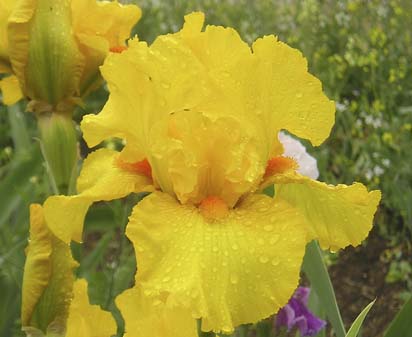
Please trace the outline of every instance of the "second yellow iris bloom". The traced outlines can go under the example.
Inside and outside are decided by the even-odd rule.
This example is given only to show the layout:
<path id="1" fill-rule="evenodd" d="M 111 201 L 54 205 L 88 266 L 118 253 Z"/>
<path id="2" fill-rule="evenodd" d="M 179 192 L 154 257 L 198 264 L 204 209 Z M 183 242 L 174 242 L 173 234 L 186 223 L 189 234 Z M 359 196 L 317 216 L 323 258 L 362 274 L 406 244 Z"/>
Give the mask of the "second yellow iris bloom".
<path id="1" fill-rule="evenodd" d="M 380 197 L 380 191 L 368 192 L 362 184 L 332 186 L 298 175 L 295 161 L 282 156 L 283 150 L 277 139 L 278 132 L 284 129 L 319 146 L 327 138 L 334 123 L 334 103 L 323 94 L 320 81 L 307 72 L 307 62 L 298 51 L 270 36 L 256 40 L 250 48 L 233 29 L 211 26 L 202 31 L 204 17 L 202 13 L 186 15 L 184 28 L 178 33 L 158 37 L 150 47 L 146 43 L 132 40 L 127 51 L 107 58 L 102 71 L 112 95 L 100 114 L 86 116 L 81 125 L 88 145 L 93 146 L 110 137 L 121 137 L 127 144 L 121 153 L 105 149 L 94 152 L 86 159 L 78 183 L 79 195 L 50 197 L 45 203 L 46 219 L 55 227 L 50 229 L 63 241 L 81 240 L 84 216 L 92 202 L 122 197 L 132 192 L 155 191 L 134 207 L 126 232 L 135 247 L 138 263 L 136 282 L 145 299 L 168 309 L 179 308 L 190 318 L 202 318 L 202 330 L 230 332 L 239 324 L 255 322 L 274 313 L 288 301 L 298 283 L 301 264 L 307 242 L 317 238 L 323 247 L 335 249 L 358 244 L 368 235 Z M 135 302 L 119 298 L 120 309 L 129 315 Z M 266 185 L 275 184 L 276 195 L 272 199 L 260 192 Z"/>

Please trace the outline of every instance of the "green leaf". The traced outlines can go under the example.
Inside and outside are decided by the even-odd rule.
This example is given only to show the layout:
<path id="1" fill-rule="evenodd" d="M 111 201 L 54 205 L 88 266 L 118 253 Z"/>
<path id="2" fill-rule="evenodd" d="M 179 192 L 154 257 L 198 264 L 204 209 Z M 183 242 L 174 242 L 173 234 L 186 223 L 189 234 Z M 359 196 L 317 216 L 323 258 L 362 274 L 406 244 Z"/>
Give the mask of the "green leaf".
<path id="1" fill-rule="evenodd" d="M 92 251 L 92 252 L 82 259 L 80 266 L 77 271 L 77 276 L 84 278 L 88 278 L 88 274 L 96 270 L 97 265 L 103 261 L 106 253 L 107 252 L 107 248 L 113 237 L 113 232 L 109 231 L 103 235 L 103 236 L 98 242 L 96 246 Z"/>
<path id="2" fill-rule="evenodd" d="M 351 326 L 346 336 L 347 337 L 356 337 L 358 334 L 364 320 L 366 316 L 375 302 L 376 300 L 375 298 L 375 300 L 368 304 L 362 311 L 355 320 Z"/>
<path id="3" fill-rule="evenodd" d="M 394 319 L 390 324 L 387 330 L 384 335 L 384 337 L 400 337 L 398 336 L 407 337 L 412 337 L 412 326 L 411 322 L 412 312 L 412 295 L 398 313 Z"/>
<path id="4" fill-rule="evenodd" d="M 314 289 L 311 289 L 308 302 L 308 308 L 318 317 L 324 320 L 325 320 L 326 315 L 324 310 L 319 300 L 319 297 Z M 314 336 L 316 337 L 326 337 L 326 329 L 322 329 L 319 333 Z"/>
<path id="5" fill-rule="evenodd" d="M 0 299 L 0 336 L 12 336 L 15 322 L 15 317 L 19 315 L 20 311 L 20 289 L 15 287 L 15 283 L 5 278 L 0 275 L 0 284 L 2 296 L 1 294 Z"/>
<path id="6" fill-rule="evenodd" d="M 320 302 L 325 311 L 328 318 L 335 332 L 337 337 L 344 337 L 346 334 L 342 319 L 339 310 L 331 281 L 325 265 L 323 261 L 322 254 L 318 244 L 316 241 L 311 241 L 307 246 L 302 268 L 307 276 L 311 284 L 311 286 L 317 294 Z"/>
<path id="7" fill-rule="evenodd" d="M 30 146 L 30 139 L 28 131 L 26 126 L 26 122 L 24 114 L 21 109 L 19 104 L 17 104 L 8 107 L 8 113 L 11 130 L 10 131 L 13 140 L 15 151 L 18 152 L 26 151 Z"/>
<path id="8" fill-rule="evenodd" d="M 30 178 L 38 174 L 41 168 L 41 161 L 42 163 L 39 148 L 35 143 L 28 151 L 17 154 L 12 163 L 8 173 L 2 180 L 0 187 L 0 228 L 7 221 L 11 214 L 19 205 L 27 193 L 32 187 L 30 183 Z"/>

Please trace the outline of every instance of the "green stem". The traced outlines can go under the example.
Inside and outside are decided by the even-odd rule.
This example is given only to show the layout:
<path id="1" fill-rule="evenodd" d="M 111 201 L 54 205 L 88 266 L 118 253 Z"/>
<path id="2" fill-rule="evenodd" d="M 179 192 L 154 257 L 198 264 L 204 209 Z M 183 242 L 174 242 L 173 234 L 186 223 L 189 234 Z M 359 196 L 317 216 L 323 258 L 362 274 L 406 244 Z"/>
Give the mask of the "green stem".
<path id="1" fill-rule="evenodd" d="M 74 183 L 77 176 L 78 150 L 77 136 L 74 124 L 71 119 L 70 114 L 66 115 L 58 113 L 52 113 L 50 114 L 43 114 L 38 117 L 38 122 L 41 138 L 40 140 L 42 153 L 46 163 L 52 190 L 54 194 L 71 194 L 75 193 Z"/>

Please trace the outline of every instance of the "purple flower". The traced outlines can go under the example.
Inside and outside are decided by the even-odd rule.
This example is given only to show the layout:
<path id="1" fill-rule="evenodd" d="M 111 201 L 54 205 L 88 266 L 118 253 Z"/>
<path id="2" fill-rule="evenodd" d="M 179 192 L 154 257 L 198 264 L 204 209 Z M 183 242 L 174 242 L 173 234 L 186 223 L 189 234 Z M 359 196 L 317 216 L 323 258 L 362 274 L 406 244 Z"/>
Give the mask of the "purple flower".
<path id="1" fill-rule="evenodd" d="M 299 329 L 302 337 L 315 335 L 326 326 L 326 322 L 313 315 L 307 308 L 307 304 L 310 291 L 310 288 L 304 287 L 298 287 L 294 294 L 287 304 L 277 313 L 276 322 L 277 327 L 285 326 L 289 332 L 295 327 Z"/>

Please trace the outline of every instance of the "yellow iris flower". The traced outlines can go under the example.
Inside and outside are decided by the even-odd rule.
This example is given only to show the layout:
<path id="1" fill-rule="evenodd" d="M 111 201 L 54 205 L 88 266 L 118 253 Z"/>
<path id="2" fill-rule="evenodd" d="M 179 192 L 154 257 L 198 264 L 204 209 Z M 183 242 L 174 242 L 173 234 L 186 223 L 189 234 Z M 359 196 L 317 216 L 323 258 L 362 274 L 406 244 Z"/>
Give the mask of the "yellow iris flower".
<path id="1" fill-rule="evenodd" d="M 91 0 L 0 0 L 0 73 L 12 74 L 0 82 L 4 104 L 13 104 L 25 96 L 34 102 L 28 107 L 34 111 L 51 109 L 62 110 L 98 86 L 102 81 L 98 69 L 110 51 L 119 52 L 125 48 L 125 41 L 129 36 L 131 29 L 141 16 L 141 10 L 136 5 L 122 5 L 116 1 L 112 2 Z"/>
<path id="2" fill-rule="evenodd" d="M 45 214 L 54 234 L 64 241 L 81 240 L 84 216 L 92 202 L 119 198 L 133 192 L 155 191 L 135 206 L 127 228 L 127 235 L 134 244 L 138 262 L 137 283 L 144 295 L 162 310 L 187 310 L 187 317 L 202 318 L 202 330 L 230 332 L 239 324 L 255 322 L 274 313 L 288 301 L 298 283 L 300 268 L 307 242 L 317 238 L 324 248 L 338 249 L 350 245 L 357 245 L 368 235 L 380 197 L 380 191 L 369 192 L 362 184 L 332 186 L 306 178 L 297 173 L 297 164 L 292 159 L 282 157 L 283 149 L 277 139 L 278 132 L 284 129 L 318 146 L 327 138 L 334 123 L 334 103 L 323 94 L 320 81 L 308 73 L 306 61 L 300 52 L 270 36 L 257 39 L 250 48 L 233 29 L 211 26 L 202 31 L 204 17 L 202 13 L 186 15 L 183 29 L 177 33 L 158 37 L 152 45 L 132 39 L 126 52 L 109 56 L 101 70 L 111 92 L 108 102 L 100 114 L 84 116 L 82 127 L 87 144 L 93 147 L 109 137 L 119 137 L 127 141 L 122 153 L 106 149 L 97 150 L 86 159 L 78 183 L 78 196 L 53 196 L 45 202 Z M 128 318 L 134 304 L 122 298 L 117 303 L 126 317 L 126 326 L 141 324 Z M 271 198 L 259 192 L 268 184 L 275 184 L 276 196 Z M 135 290 L 136 302 L 142 302 L 139 290 Z"/>
<path id="3" fill-rule="evenodd" d="M 99 307 L 88 304 L 87 285 L 85 280 L 74 280 L 74 270 L 78 264 L 72 259 L 70 246 L 60 240 L 51 233 L 45 220 L 42 206 L 34 203 L 30 208 L 30 240 L 27 248 L 22 291 L 22 309 L 21 316 L 23 329 L 30 336 L 61 336 L 66 331 L 65 337 L 81 336 L 86 337 L 108 337 L 116 333 L 116 324 L 110 313 L 102 311 Z M 100 324 L 102 319 L 106 324 Z"/>

